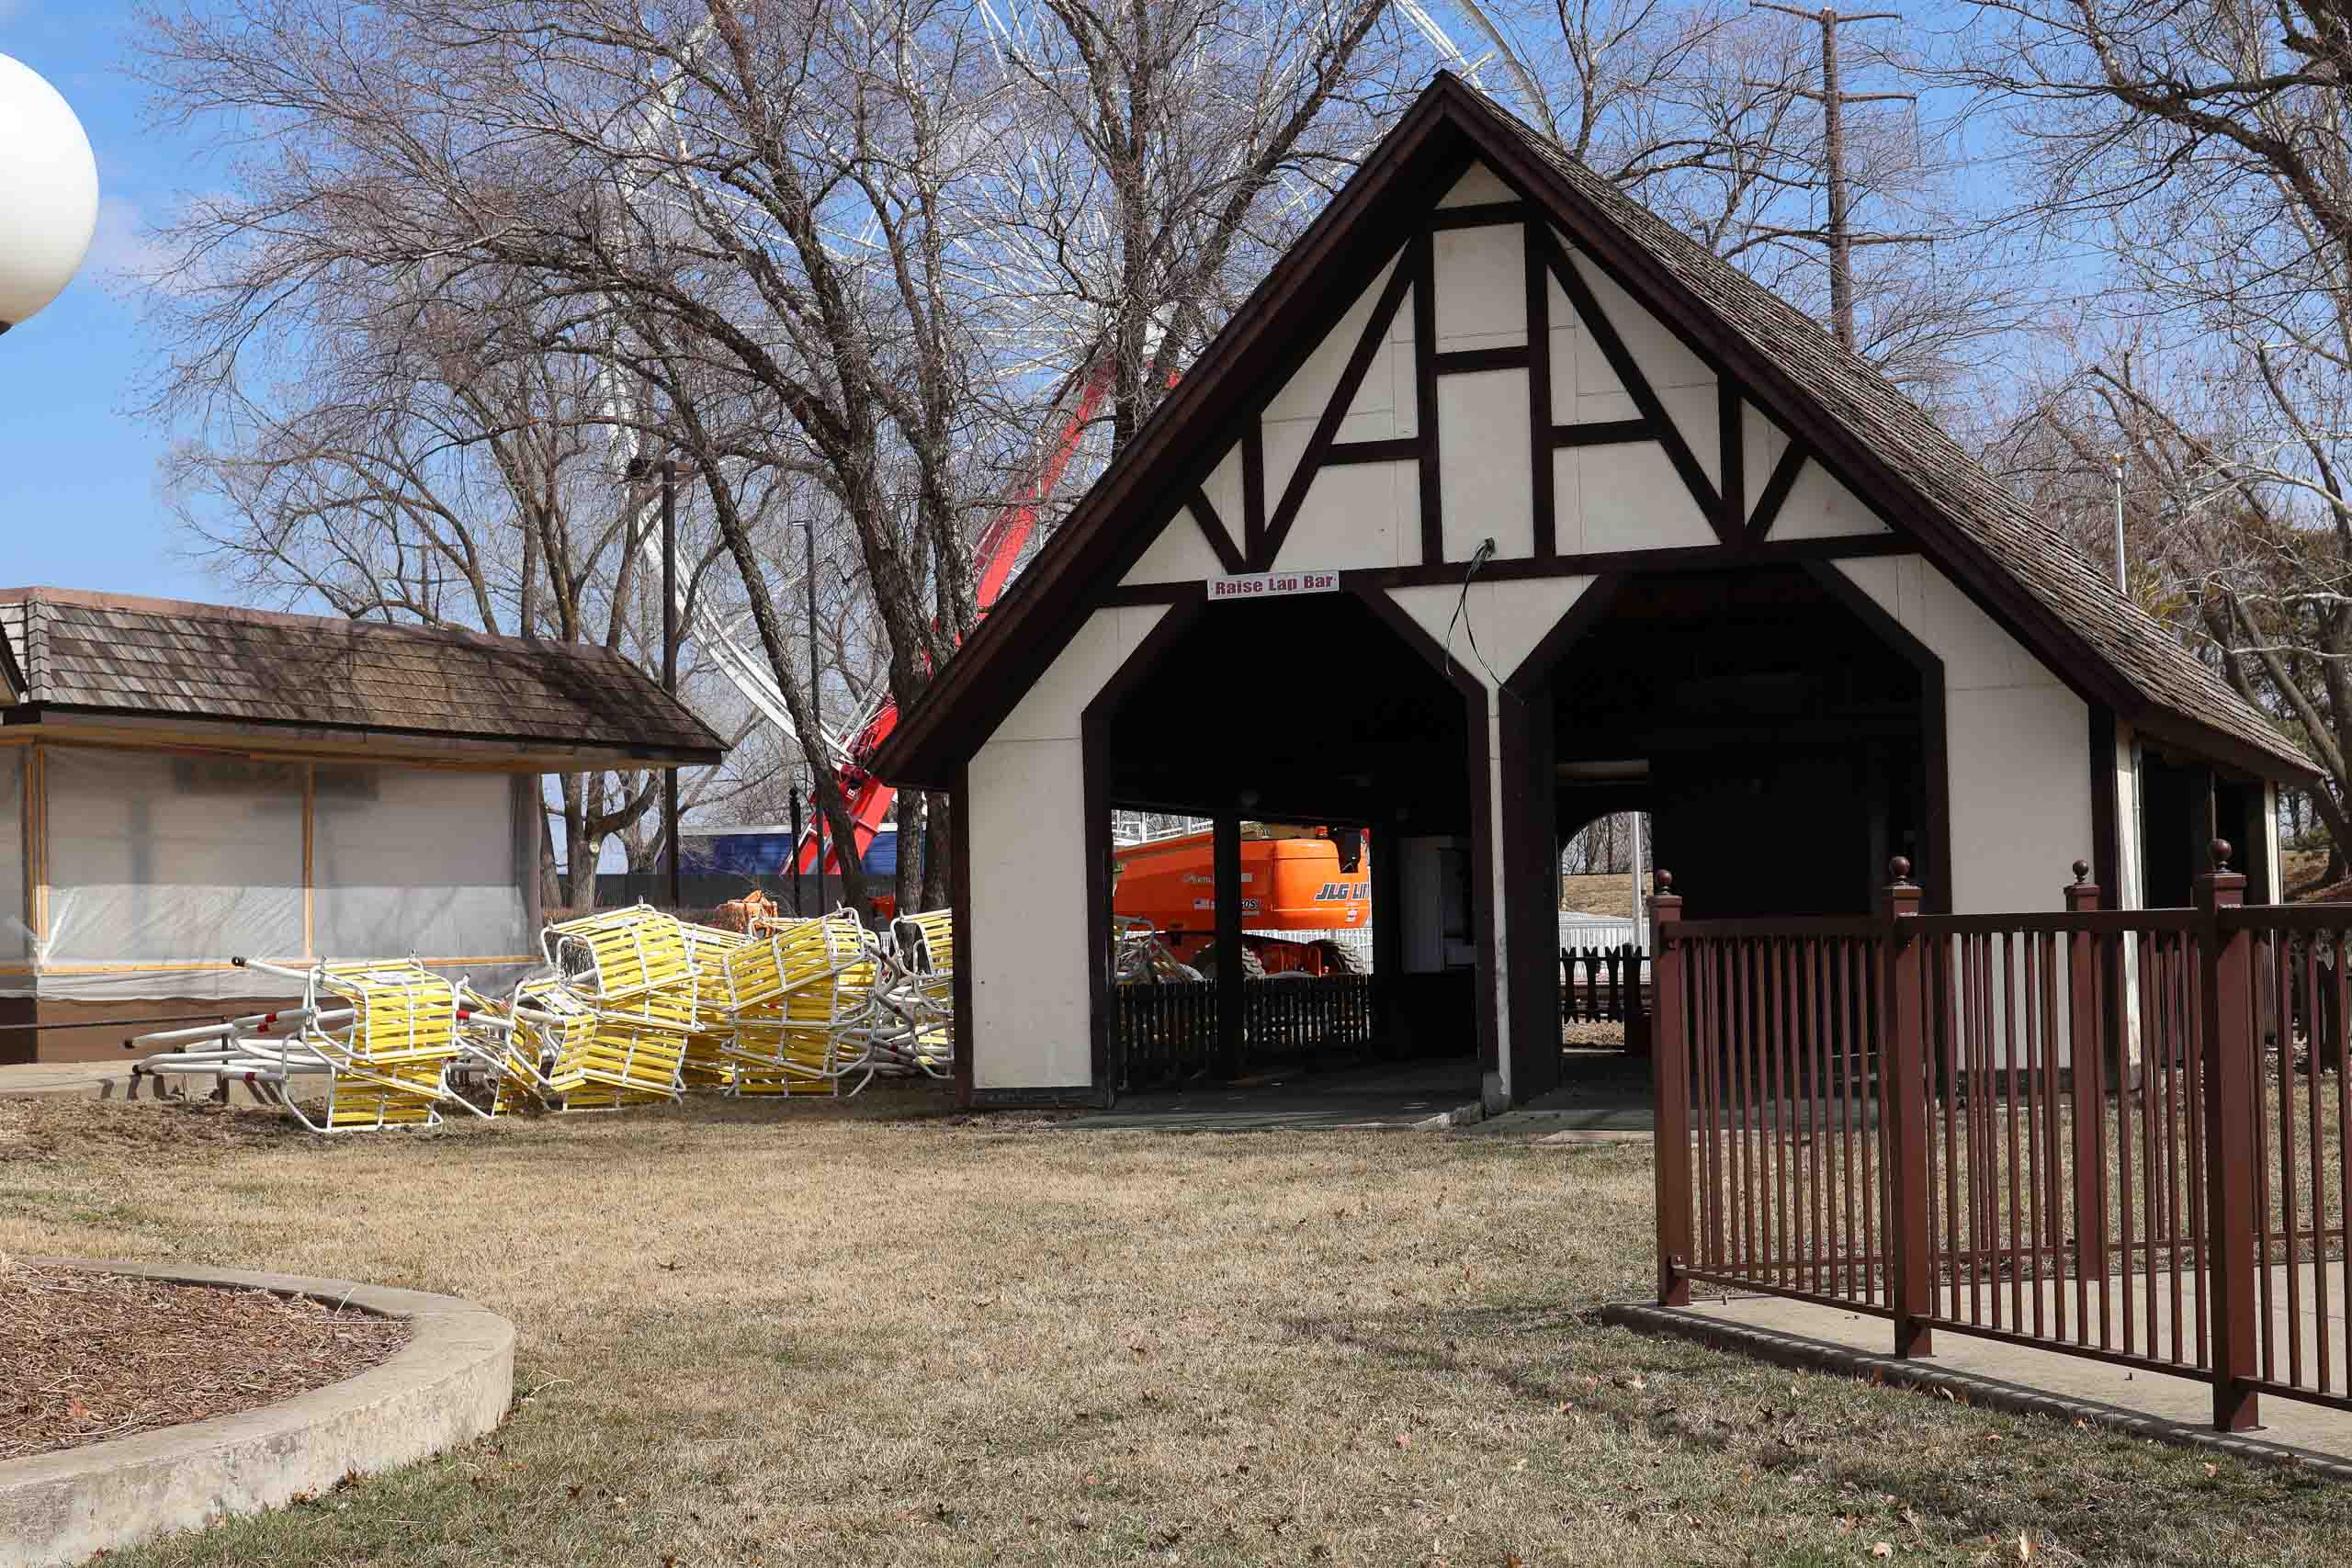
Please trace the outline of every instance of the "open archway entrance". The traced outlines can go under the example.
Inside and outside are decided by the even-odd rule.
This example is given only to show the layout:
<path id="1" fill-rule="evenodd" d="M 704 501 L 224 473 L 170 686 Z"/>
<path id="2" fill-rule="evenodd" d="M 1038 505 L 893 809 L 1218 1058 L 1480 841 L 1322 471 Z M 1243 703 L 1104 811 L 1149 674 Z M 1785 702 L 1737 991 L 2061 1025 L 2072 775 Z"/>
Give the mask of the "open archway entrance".
<path id="1" fill-rule="evenodd" d="M 1492 990 L 1491 880 L 1477 874 L 1492 854 L 1484 694 L 1376 590 L 1303 594 L 1260 602 L 1176 604 L 1084 716 L 1091 862 L 1104 870 L 1090 895 L 1093 943 L 1103 957 L 1096 1057 L 1117 1093 L 1274 1076 L 1295 1084 L 1321 1068 L 1414 1059 L 1458 1064 L 1459 1102 L 1477 1097 L 1481 1070 L 1499 1047 Z M 1295 909 L 1326 861 L 1333 906 L 1368 916 L 1369 943 L 1340 942 L 1343 933 L 1302 931 Z M 1167 845 L 1114 843 L 1110 818 L 1124 810 L 1216 823 Z M 1267 945 L 1301 942 L 1351 950 L 1341 975 L 1318 961 L 1302 975 Z M 1311 861 L 1303 892 L 1276 885 Z M 1190 886 L 1193 896 L 1170 902 L 1170 886 Z"/>
<path id="2" fill-rule="evenodd" d="M 1522 1099 L 1556 1082 L 1559 1060 L 1548 1010 L 1555 963 L 1547 950 L 1557 891 L 1536 868 L 1556 865 L 1560 839 L 1604 812 L 1643 811 L 1651 822 L 1653 864 L 1671 868 L 1691 919 L 1866 913 L 1890 855 L 1906 855 L 1930 888 L 1949 888 L 1942 675 L 1940 661 L 1826 563 L 1604 577 L 1595 581 L 1507 682 L 1502 753 L 1518 807 L 1506 826 L 1514 1092 Z"/>

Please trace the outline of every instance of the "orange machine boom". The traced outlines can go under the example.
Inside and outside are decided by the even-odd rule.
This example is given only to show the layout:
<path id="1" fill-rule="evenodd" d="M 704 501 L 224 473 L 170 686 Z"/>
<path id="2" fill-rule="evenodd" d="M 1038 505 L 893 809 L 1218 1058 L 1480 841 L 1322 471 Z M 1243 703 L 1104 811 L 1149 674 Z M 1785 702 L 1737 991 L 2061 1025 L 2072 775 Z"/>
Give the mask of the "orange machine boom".
<path id="1" fill-rule="evenodd" d="M 1272 974 L 1300 970 L 1312 974 L 1351 971 L 1355 964 L 1351 951 L 1338 942 L 1306 935 L 1367 929 L 1371 919 L 1370 852 L 1351 830 L 1293 829 L 1250 825 L 1241 845 L 1241 886 L 1246 971 Z M 1114 914 L 1148 920 L 1179 960 L 1198 968 L 1214 944 L 1216 931 L 1213 833 L 1201 831 L 1131 845 L 1115 852 Z M 1296 941 L 1265 934 L 1285 931 L 1302 933 Z"/>

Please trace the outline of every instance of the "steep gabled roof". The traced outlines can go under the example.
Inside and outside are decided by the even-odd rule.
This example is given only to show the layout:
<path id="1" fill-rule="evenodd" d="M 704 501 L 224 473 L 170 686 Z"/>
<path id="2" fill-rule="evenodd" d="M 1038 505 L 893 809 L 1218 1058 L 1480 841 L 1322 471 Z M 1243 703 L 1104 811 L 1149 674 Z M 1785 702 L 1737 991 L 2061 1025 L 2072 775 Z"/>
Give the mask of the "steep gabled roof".
<path id="1" fill-rule="evenodd" d="M 901 720 L 874 761 L 881 777 L 942 788 L 1058 651 L 1168 509 L 1228 435 L 1235 411 L 1277 385 L 1348 299 L 1453 174 L 1473 160 L 1486 163 L 1639 302 L 1729 377 L 2080 694 L 2158 739 L 2266 776 L 2312 777 L 2312 762 L 2161 626 L 2131 603 L 1886 378 L 1807 317 L 1601 178 L 1532 128 L 1450 73 L 1442 73 L 1250 298 L 1030 566 L 1021 592 L 1007 596 Z"/>
<path id="2" fill-rule="evenodd" d="M 725 746 L 696 716 L 628 660 L 599 647 L 44 588 L 0 590 L 0 640 L 9 647 L 26 689 L 11 721 L 37 720 L 45 712 L 145 719 L 163 717 L 254 727 L 296 727 L 493 743 L 521 749 L 604 751 L 641 762 L 717 762 Z"/>

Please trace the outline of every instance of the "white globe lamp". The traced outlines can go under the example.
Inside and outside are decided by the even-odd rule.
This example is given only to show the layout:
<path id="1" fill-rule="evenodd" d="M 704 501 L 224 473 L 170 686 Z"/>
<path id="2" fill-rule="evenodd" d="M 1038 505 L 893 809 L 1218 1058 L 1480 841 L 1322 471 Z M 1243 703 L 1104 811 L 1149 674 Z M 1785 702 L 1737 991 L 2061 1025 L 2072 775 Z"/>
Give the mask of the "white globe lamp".
<path id="1" fill-rule="evenodd" d="M 64 288 L 81 264 L 93 236 L 97 210 L 97 177 L 93 152 L 78 118 L 62 96 L 37 73 L 12 58 L 0 54 L 0 333 L 28 319 L 51 302 Z"/>

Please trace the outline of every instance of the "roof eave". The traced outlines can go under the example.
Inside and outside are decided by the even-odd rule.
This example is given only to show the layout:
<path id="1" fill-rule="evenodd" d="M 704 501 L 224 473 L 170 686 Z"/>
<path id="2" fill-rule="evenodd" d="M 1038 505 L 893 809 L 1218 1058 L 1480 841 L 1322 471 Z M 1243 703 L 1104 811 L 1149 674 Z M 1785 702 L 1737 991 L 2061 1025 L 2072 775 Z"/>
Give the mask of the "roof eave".
<path id="1" fill-rule="evenodd" d="M 551 738 L 302 719 L 276 719 L 40 701 L 22 703 L 0 712 L 0 723 L 12 728 L 55 728 L 62 738 L 92 739 L 111 728 L 135 740 L 147 731 L 188 734 L 236 749 L 300 751 L 302 735 L 315 736 L 334 747 L 355 749 L 387 742 L 407 749 L 385 754 L 388 763 L 423 761 L 423 753 L 460 749 L 465 761 L 505 758 L 515 771 L 586 771 L 603 768 L 655 768 L 717 765 L 724 761 L 727 748 L 696 717 L 695 722 L 709 739 L 708 745 L 651 743 L 602 737 Z M 246 735 L 260 737 L 257 742 L 236 745 Z M 153 742 L 165 744 L 159 732 Z"/>

